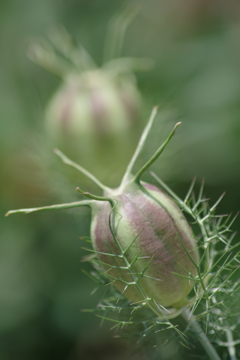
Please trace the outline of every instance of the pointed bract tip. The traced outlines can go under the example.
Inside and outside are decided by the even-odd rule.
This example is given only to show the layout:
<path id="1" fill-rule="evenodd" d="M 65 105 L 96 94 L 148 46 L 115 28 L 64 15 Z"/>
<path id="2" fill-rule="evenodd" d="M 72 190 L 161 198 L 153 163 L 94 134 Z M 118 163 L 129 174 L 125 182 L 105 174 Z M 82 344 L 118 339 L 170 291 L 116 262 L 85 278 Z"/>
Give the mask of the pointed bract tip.
<path id="1" fill-rule="evenodd" d="M 19 212 L 19 210 L 11 210 L 9 211 L 3 216 L 8 217 L 10 215 L 15 214 Z"/>
<path id="2" fill-rule="evenodd" d="M 82 194 L 84 194 L 84 191 L 82 190 L 78 187 L 77 186 L 75 190 L 79 193 Z"/>
<path id="3" fill-rule="evenodd" d="M 183 123 L 181 122 L 177 122 L 179 123 L 176 123 L 173 129 L 173 134 L 175 134 L 175 132 L 178 127 L 179 126 Z"/>
<path id="4" fill-rule="evenodd" d="M 58 155 L 61 154 L 62 154 L 60 150 L 58 148 L 54 148 L 53 151 L 54 153 Z"/>
<path id="5" fill-rule="evenodd" d="M 182 124 L 182 122 L 178 122 L 177 124 L 176 122 L 175 129 Z"/>

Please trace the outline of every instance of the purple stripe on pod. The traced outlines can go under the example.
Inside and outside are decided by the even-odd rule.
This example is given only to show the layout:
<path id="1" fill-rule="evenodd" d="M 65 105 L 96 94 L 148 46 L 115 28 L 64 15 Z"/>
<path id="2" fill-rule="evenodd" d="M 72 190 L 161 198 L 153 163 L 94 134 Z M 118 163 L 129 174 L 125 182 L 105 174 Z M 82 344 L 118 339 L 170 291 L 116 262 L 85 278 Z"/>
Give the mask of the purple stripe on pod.
<path id="1" fill-rule="evenodd" d="M 105 89 L 97 88 L 95 89 L 91 89 L 90 94 L 89 92 L 90 112 L 92 117 L 93 123 L 93 128 L 96 134 L 99 135 L 104 135 L 108 134 L 109 130 L 109 125 L 107 121 L 108 115 L 107 109 L 108 105 L 102 95 L 102 91 Z"/>

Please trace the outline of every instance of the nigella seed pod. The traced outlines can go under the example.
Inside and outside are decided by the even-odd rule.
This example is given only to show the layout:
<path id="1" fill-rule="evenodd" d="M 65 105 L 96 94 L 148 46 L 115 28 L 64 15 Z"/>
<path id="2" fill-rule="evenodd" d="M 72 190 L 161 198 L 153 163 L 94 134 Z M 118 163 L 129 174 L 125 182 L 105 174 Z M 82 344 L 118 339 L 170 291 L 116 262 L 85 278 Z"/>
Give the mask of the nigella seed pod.
<path id="1" fill-rule="evenodd" d="M 121 57 L 121 48 L 115 49 L 115 44 L 122 44 L 123 36 L 126 26 L 135 13 L 127 15 L 125 12 L 117 17 L 114 31 L 110 30 L 106 38 L 112 40 L 106 43 L 104 61 L 101 67 L 97 65 L 84 48 L 76 43 L 63 27 L 59 27 L 48 35 L 50 41 L 34 41 L 29 50 L 29 57 L 36 63 L 57 75 L 61 78 L 61 83 L 46 105 L 44 116 L 44 132 L 51 147 L 59 147 L 72 158 L 86 166 L 90 164 L 95 170 L 98 177 L 109 180 L 112 184 L 116 183 L 119 175 L 123 172 L 129 157 L 133 150 L 137 141 L 141 127 L 142 100 L 134 73 L 136 71 L 146 71 L 152 67 L 152 61 L 148 59 L 140 59 Z M 88 179 L 84 178 L 80 182 L 90 187 Z M 124 26 L 124 32 L 118 29 L 119 25 Z M 115 39 L 111 38 L 114 32 Z M 114 160 L 118 158 L 118 163 Z"/>
<path id="2" fill-rule="evenodd" d="M 141 150 L 152 125 L 156 110 L 154 109 L 151 117 L 143 133 L 138 146 L 128 166 L 119 188 L 111 189 L 107 187 L 85 169 L 70 160 L 58 150 L 54 152 L 67 164 L 79 170 L 103 190 L 105 196 L 97 196 L 90 193 L 86 193 L 77 188 L 78 192 L 86 196 L 88 200 L 73 203 L 40 208 L 16 210 L 7 213 L 22 212 L 27 213 L 38 210 L 59 209 L 83 206 L 89 206 L 92 211 L 91 234 L 92 242 L 97 261 L 106 275 L 118 290 L 129 299 L 140 304 L 149 306 L 158 316 L 171 317 L 177 316 L 181 310 L 188 302 L 187 296 L 192 291 L 197 274 L 199 259 L 198 247 L 192 231 L 181 211 L 172 199 L 155 186 L 141 181 L 141 176 L 160 155 L 172 137 L 178 124 L 174 128 L 166 140 L 149 161 L 133 176 L 132 171 Z"/>
<path id="3" fill-rule="evenodd" d="M 197 272 L 186 251 L 191 255 L 195 262 L 200 262 L 196 242 L 191 229 L 182 213 L 175 203 L 164 193 L 154 186 L 144 183 L 140 186 L 131 183 L 124 188 L 120 194 L 112 197 L 116 204 L 112 212 L 110 203 L 100 202 L 93 209 L 91 232 L 91 236 L 94 248 L 109 277 L 114 280 L 114 285 L 131 300 L 136 302 L 143 300 L 142 289 L 147 298 L 152 298 L 165 307 L 173 306 L 177 308 L 186 303 L 186 297 L 193 287 L 193 283 L 180 275 L 190 274 L 196 276 Z M 129 285 L 133 280 L 125 260 L 130 264 L 134 262 L 130 269 L 136 274 L 140 274 L 139 285 Z M 122 252 L 126 251 L 125 255 L 126 259 L 103 254 L 114 254 L 121 256 Z"/>
<path id="4" fill-rule="evenodd" d="M 126 133 L 140 116 L 140 106 L 141 102 L 139 93 L 134 80 L 131 76 L 113 76 L 106 71 L 98 69 L 84 72 L 80 74 L 72 74 L 67 76 L 60 88 L 54 95 L 47 106 L 46 113 L 46 127 L 48 132 L 56 142 L 63 142 L 72 141 L 85 142 L 86 136 L 89 143 L 93 144 L 97 141 L 106 141 L 106 138 Z"/>

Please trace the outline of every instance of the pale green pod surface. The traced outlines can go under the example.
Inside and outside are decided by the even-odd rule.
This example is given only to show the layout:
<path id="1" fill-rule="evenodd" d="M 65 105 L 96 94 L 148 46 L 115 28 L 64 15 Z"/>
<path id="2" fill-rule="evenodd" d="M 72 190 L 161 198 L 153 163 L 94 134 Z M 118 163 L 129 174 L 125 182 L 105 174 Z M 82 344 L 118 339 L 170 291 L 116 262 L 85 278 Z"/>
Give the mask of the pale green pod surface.
<path id="1" fill-rule="evenodd" d="M 179 208 L 168 196 L 153 185 L 143 183 L 143 189 L 136 184 L 131 183 L 126 186 L 123 192 L 115 197 L 116 204 L 111 214 L 111 205 L 106 202 L 100 202 L 93 209 L 93 217 L 91 233 L 94 247 L 97 252 L 100 261 L 113 267 L 106 265 L 104 267 L 111 279 L 118 279 L 114 284 L 121 292 L 125 289 L 127 283 L 133 282 L 133 277 L 128 270 L 115 268 L 127 266 L 122 258 L 105 255 L 98 253 L 121 254 L 121 250 L 118 246 L 118 242 L 123 251 L 129 247 L 125 254 L 130 264 L 138 256 L 133 266 L 134 272 L 139 278 L 142 271 L 147 277 L 142 277 L 139 282 L 147 297 L 153 299 L 165 307 L 171 306 L 180 307 L 185 303 L 187 296 L 193 287 L 193 281 L 175 274 L 196 276 L 197 272 L 195 267 L 188 254 L 192 257 L 195 262 L 199 263 L 199 255 L 196 242 L 191 229 Z M 143 294 L 136 285 L 128 285 L 124 295 L 132 301 L 143 301 Z"/>

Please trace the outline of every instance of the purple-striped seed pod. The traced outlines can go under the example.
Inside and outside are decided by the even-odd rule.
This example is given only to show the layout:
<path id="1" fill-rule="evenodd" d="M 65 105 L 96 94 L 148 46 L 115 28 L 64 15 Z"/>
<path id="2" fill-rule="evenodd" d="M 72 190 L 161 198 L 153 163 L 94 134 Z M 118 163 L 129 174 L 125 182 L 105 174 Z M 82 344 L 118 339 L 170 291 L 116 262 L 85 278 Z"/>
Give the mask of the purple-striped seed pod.
<path id="1" fill-rule="evenodd" d="M 44 119 L 45 134 L 51 147 L 59 147 L 74 160 L 86 166 L 91 164 L 99 178 L 107 179 L 111 185 L 116 184 L 119 175 L 123 172 L 128 159 L 134 148 L 141 130 L 141 115 L 143 103 L 136 82 L 135 71 L 147 71 L 152 68 L 153 63 L 150 59 L 129 57 L 121 57 L 121 51 L 125 30 L 137 13 L 136 11 L 129 8 L 120 13 L 110 21 L 105 44 L 102 64 L 99 66 L 81 44 L 77 43 L 61 25 L 50 31 L 46 40 L 41 39 L 34 41 L 30 45 L 28 54 L 32 61 L 61 78 L 60 86 L 56 90 L 45 108 Z M 88 180 L 83 177 L 80 182 L 92 189 Z M 118 163 L 114 160 L 118 158 Z"/>
<path id="2" fill-rule="evenodd" d="M 107 137 L 111 137 L 126 132 L 140 118 L 140 95 L 138 91 L 133 77 L 124 75 L 112 76 L 108 72 L 101 70 L 94 70 L 76 74 L 69 75 L 51 99 L 46 110 L 46 126 L 48 131 L 53 138 L 62 141 L 68 141 L 75 140 L 79 142 L 83 141 L 87 138 L 89 142 L 105 140 Z"/>
<path id="3" fill-rule="evenodd" d="M 95 170 L 96 175 L 104 180 L 107 178 L 110 184 L 116 183 L 120 175 L 124 170 L 130 154 L 133 150 L 136 143 L 140 128 L 140 120 L 141 98 L 137 88 L 134 76 L 131 75 L 127 76 L 124 75 L 112 76 L 107 72 L 102 70 L 93 70 L 69 76 L 50 101 L 47 107 L 45 115 L 46 132 L 52 145 L 60 148 L 76 161 L 80 162 L 85 166 L 91 165 Z M 87 178 L 81 176 L 81 183 L 92 190 L 91 184 Z M 114 160 L 118 158 L 118 163 Z"/>
<path id="4" fill-rule="evenodd" d="M 194 285 L 199 265 L 199 257 L 198 246 L 193 233 L 183 214 L 173 200 L 155 186 L 141 181 L 141 176 L 160 155 L 175 132 L 176 127 L 181 123 L 176 124 L 166 140 L 147 163 L 133 176 L 132 171 L 141 150 L 152 125 L 156 110 L 155 108 L 143 133 L 136 150 L 128 166 L 119 188 L 115 189 L 108 188 L 86 170 L 70 160 L 57 149 L 56 153 L 65 163 L 76 168 L 82 172 L 104 191 L 104 196 L 98 196 L 78 190 L 78 191 L 90 199 L 73 203 L 40 208 L 15 210 L 8 213 L 23 212 L 27 213 L 40 210 L 59 209 L 83 206 L 89 206 L 92 212 L 91 235 L 94 250 L 98 260 L 106 274 L 120 292 L 133 302 L 138 302 L 151 307 L 159 316 L 170 317 L 177 316 L 183 307 L 190 302 L 187 297 Z M 171 312 L 165 311 L 165 307 L 171 308 Z M 159 307 L 164 310 L 164 314 L 159 312 Z"/>
<path id="5" fill-rule="evenodd" d="M 165 307 L 172 306 L 179 309 L 186 302 L 186 298 L 193 286 L 193 282 L 184 277 L 188 273 L 192 278 L 198 274 L 187 253 L 188 252 L 197 264 L 199 260 L 197 245 L 193 233 L 183 214 L 174 202 L 164 193 L 155 186 L 145 183 L 138 185 L 134 183 L 130 183 L 117 195 L 111 197 L 115 204 L 112 210 L 109 202 L 100 202 L 92 206 L 92 215 L 91 236 L 94 248 L 105 270 L 117 289 L 124 293 L 126 297 L 135 302 L 142 301 L 146 298 L 153 299 Z M 133 284 L 133 274 L 138 274 L 136 284 Z M 104 254 L 114 254 L 119 256 L 110 256 Z M 124 252 L 124 258 L 120 257 Z"/>

